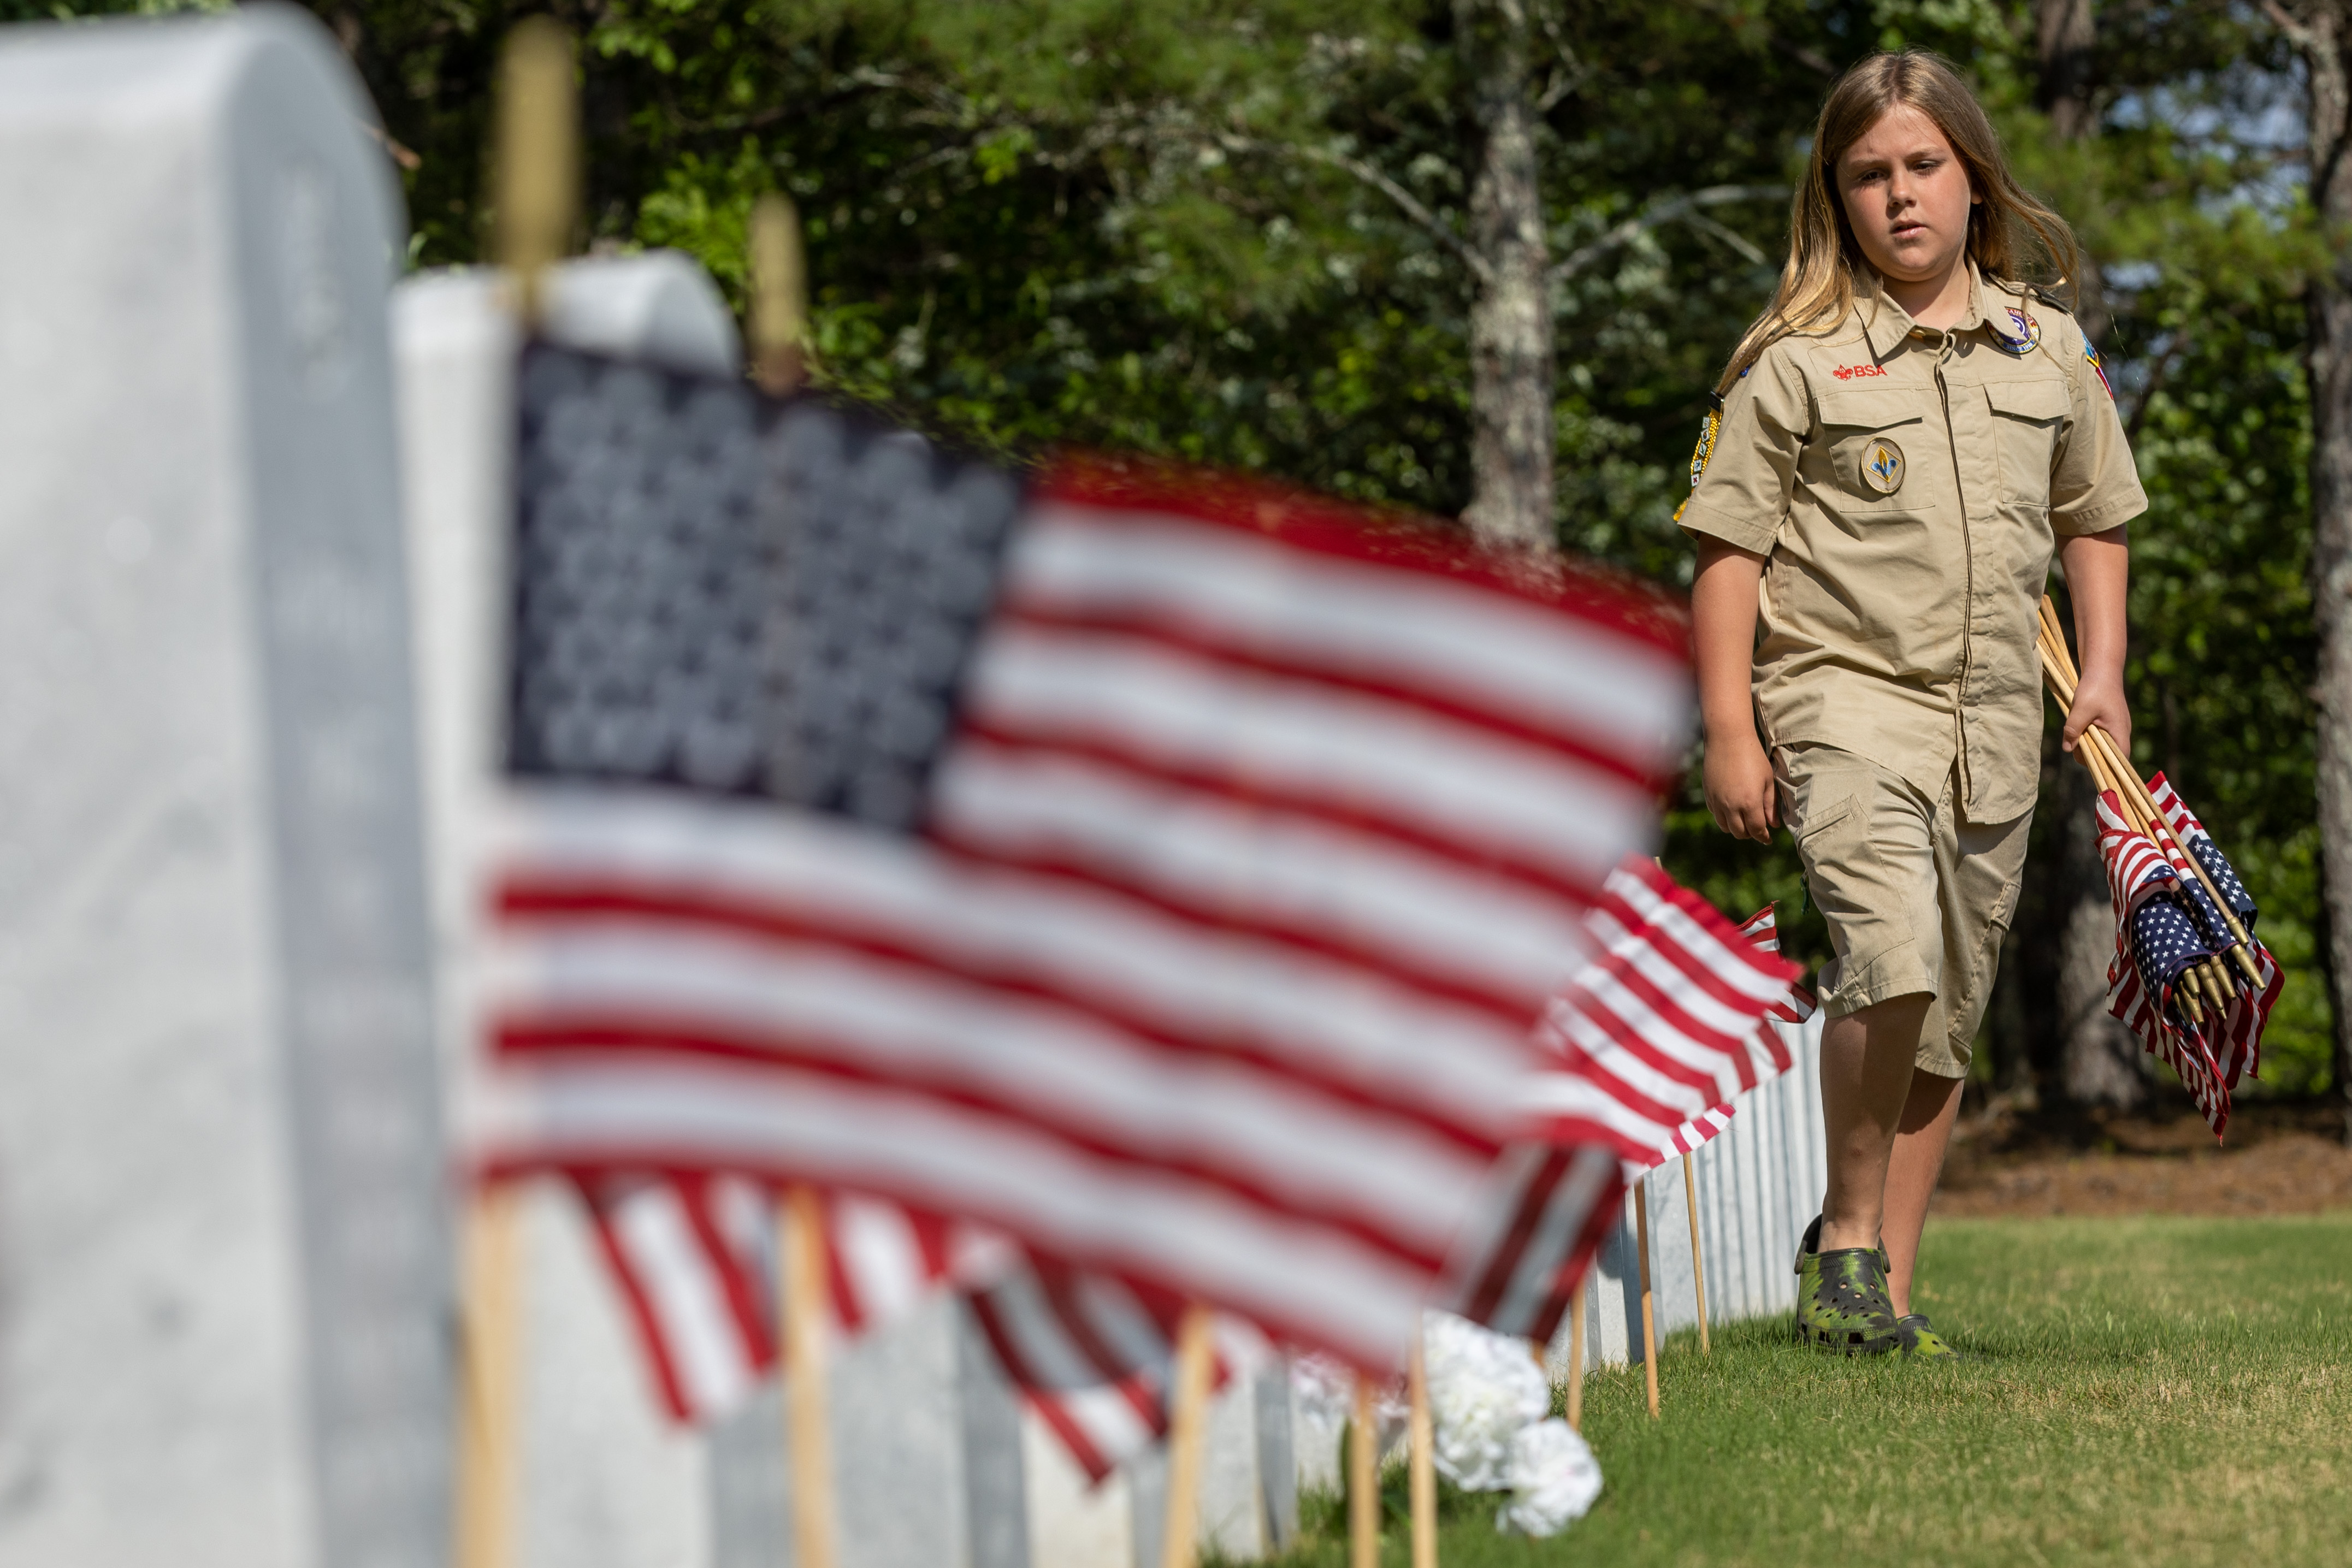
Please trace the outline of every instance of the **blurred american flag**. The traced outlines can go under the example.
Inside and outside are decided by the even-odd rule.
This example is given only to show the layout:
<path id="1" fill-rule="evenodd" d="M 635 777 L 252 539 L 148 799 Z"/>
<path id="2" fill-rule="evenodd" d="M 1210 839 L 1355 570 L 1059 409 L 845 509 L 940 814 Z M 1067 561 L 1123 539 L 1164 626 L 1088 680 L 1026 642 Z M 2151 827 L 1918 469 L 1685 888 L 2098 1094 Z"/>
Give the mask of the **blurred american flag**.
<path id="1" fill-rule="evenodd" d="M 1656 789 L 1680 758 L 1690 703 L 1679 623 L 1640 596 L 1574 571 L 1488 563 L 1426 532 L 1266 486 L 1066 464 L 1033 486 L 831 406 L 538 346 L 524 362 L 509 739 L 512 792 L 499 837 L 491 1050 L 475 1144 L 485 1174 L 643 1169 L 816 1181 L 1002 1228 L 1042 1256 L 1233 1309 L 1274 1333 L 1380 1365 L 1396 1361 L 1459 1249 L 1489 1246 L 1515 1194 L 1496 1156 L 1522 1124 L 1530 1026 L 1588 951 L 1583 918 L 1612 866 L 1654 838 Z"/>

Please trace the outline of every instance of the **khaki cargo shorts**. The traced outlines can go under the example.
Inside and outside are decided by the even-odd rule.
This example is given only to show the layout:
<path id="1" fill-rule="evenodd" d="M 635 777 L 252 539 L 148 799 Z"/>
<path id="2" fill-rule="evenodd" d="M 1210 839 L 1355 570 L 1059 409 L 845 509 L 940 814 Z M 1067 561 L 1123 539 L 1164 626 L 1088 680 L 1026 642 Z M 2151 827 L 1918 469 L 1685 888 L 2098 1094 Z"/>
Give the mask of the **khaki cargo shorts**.
<path id="1" fill-rule="evenodd" d="M 1996 825 L 1961 821 L 1951 773 L 1934 800 L 1894 773 L 1856 754 L 1819 744 L 1775 747 L 1772 758 L 1787 823 L 1794 833 L 1813 899 L 1826 918 L 1836 957 L 1820 975 L 1821 1000 L 1829 1018 L 1843 1017 L 1882 1000 L 1923 991 L 1934 994 L 1915 1059 L 1917 1069 L 1942 1077 L 1965 1077 L 1998 965 L 2000 946 L 2015 911 L 2032 813 Z"/>

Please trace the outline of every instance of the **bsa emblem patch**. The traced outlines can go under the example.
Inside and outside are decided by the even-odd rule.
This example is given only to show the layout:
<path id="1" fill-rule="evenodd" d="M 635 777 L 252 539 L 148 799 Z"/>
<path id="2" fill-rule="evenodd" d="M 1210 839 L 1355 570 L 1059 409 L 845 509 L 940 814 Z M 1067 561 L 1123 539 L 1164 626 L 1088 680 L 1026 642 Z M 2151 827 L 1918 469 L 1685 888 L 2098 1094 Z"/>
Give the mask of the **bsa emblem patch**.
<path id="1" fill-rule="evenodd" d="M 1701 432 L 1690 462 L 1690 479 L 1693 491 L 1696 489 L 1709 461 L 1721 427 L 1721 413 L 1719 408 L 1710 408 L 1703 421 Z M 1687 496 L 1673 516 L 1677 523 L 1688 502 Z"/>
<path id="2" fill-rule="evenodd" d="M 2113 397 L 2112 386 L 2105 374 L 2100 355 L 2085 339 L 2084 352 L 2086 361 L 2097 376 L 2112 401 Z"/>
<path id="3" fill-rule="evenodd" d="M 1893 441 L 1884 437 L 1877 437 L 1869 442 L 1863 454 L 1862 475 L 1864 482 L 1882 496 L 1892 496 L 1899 490 L 1904 480 L 1906 460 L 1900 447 Z"/>
<path id="4" fill-rule="evenodd" d="M 1997 346 L 2015 357 L 2022 357 L 2042 342 L 2042 329 L 2036 318 L 2025 311 L 2011 308 L 2006 311 L 2016 328 L 2016 336 L 2011 336 L 1992 328 L 1991 335 Z"/>

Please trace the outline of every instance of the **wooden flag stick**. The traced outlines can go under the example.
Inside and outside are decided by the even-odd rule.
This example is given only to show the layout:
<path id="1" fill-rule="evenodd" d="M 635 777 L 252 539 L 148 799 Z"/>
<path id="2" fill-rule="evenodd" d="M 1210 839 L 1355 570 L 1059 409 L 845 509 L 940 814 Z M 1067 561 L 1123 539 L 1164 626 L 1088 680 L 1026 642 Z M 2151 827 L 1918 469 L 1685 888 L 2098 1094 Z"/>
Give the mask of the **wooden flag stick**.
<path id="1" fill-rule="evenodd" d="M 1586 1285 L 1580 1282 L 1569 1302 L 1570 1336 L 1566 1401 L 1566 1419 L 1570 1427 L 1580 1431 L 1584 1369 L 1586 1301 Z"/>
<path id="2" fill-rule="evenodd" d="M 543 315 L 545 271 L 569 251 L 578 209 L 580 183 L 574 50 L 571 33 L 550 16 L 535 16 L 520 21 L 509 31 L 502 56 L 496 114 L 493 212 L 493 253 L 513 278 L 518 311 L 526 326 L 535 326 Z"/>
<path id="3" fill-rule="evenodd" d="M 1649 1414 L 1654 1420 L 1659 1417 L 1659 1401 L 1649 1239 L 1646 1207 L 1646 1176 L 1635 1182 L 1634 1196 L 1640 1272 L 1641 1304 L 1645 1381 Z"/>
<path id="4" fill-rule="evenodd" d="M 514 1513 L 519 1490 L 520 1311 L 520 1197 L 509 1184 L 476 1193 L 466 1217 L 461 1265 L 459 1426 L 453 1511 L 453 1561 L 457 1568 L 509 1568 L 514 1558 Z M 509 35 L 501 56 L 493 156 L 493 254 L 513 277 L 518 310 L 526 326 L 537 323 L 543 300 L 543 272 L 567 249 L 577 197 L 577 123 L 571 36 L 551 17 L 534 16 L 518 23 Z"/>
<path id="5" fill-rule="evenodd" d="M 835 1568 L 837 1538 L 827 1401 L 827 1300 L 829 1278 L 822 1207 L 816 1188 L 798 1182 L 786 1190 L 779 1213 L 782 1265 L 780 1297 L 789 1493 L 796 1568 Z"/>
<path id="6" fill-rule="evenodd" d="M 1699 1331 L 1703 1355 L 1711 1356 L 1699 1222 L 1696 1201 L 1696 1190 L 1693 1155 L 1688 1151 L 1684 1151 L 1681 1157 L 1685 1182 L 1685 1194 L 1692 1245 L 1695 1287 Z"/>
<path id="7" fill-rule="evenodd" d="M 1213 1369 L 1212 1312 L 1205 1305 L 1196 1302 L 1188 1306 L 1180 1325 L 1171 1377 L 1168 1471 L 1161 1568 L 1193 1568 L 1197 1554 L 1200 1482 L 1204 1453 L 1207 1408 Z"/>
<path id="8" fill-rule="evenodd" d="M 520 1311 L 520 1194 L 504 1184 L 476 1193 L 466 1216 L 462 1251 L 462 1302 L 460 1318 L 458 1427 L 452 1560 L 457 1568 L 509 1568 L 515 1560 L 514 1504 L 519 1494 Z"/>
<path id="9" fill-rule="evenodd" d="M 797 388 L 804 379 L 809 340 L 806 275 L 801 221 L 793 202 L 780 193 L 768 193 L 755 202 L 750 225 L 751 298 L 750 322 L 755 381 L 772 396 L 784 396 Z"/>
<path id="10" fill-rule="evenodd" d="M 1349 1568 L 1379 1568 L 1380 1524 L 1380 1500 L 1378 1491 L 1378 1438 L 1374 1415 L 1374 1388 L 1370 1375 L 1358 1373 L 1349 1457 Z"/>
<path id="11" fill-rule="evenodd" d="M 1409 1487 L 1412 1568 L 1437 1568 L 1437 1508 L 1433 1423 L 1425 1368 L 1425 1334 L 1415 1332 L 1409 1367 Z"/>
<path id="12" fill-rule="evenodd" d="M 2229 954 L 2259 993 L 2263 981 L 2249 953 L 2253 942 L 2200 862 L 2188 851 L 2153 800 L 2152 793 L 2104 729 L 2095 726 L 2085 728 L 2084 738 L 2104 748 L 2118 777 L 2116 789 L 2119 798 L 2128 800 L 2153 831 L 2171 844 L 2210 898 L 2225 927 L 2239 944 Z M 2079 678 L 2065 643 L 2054 605 L 2045 594 L 2038 609 L 2043 646 L 2044 674 L 2064 710 L 2070 711 Z"/>

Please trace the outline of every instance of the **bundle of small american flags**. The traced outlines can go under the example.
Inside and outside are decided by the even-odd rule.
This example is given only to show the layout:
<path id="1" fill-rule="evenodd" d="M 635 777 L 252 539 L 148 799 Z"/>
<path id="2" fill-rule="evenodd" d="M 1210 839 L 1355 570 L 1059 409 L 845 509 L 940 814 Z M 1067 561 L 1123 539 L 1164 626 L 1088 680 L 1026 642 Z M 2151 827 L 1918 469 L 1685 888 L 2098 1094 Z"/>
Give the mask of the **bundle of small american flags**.
<path id="1" fill-rule="evenodd" d="M 2134 827 L 2115 791 L 2101 791 L 2096 803 L 2101 848 L 2117 920 L 2117 948 L 2109 971 L 2109 1007 L 2149 1051 L 2172 1067 L 2218 1139 L 2226 1130 L 2232 1092 L 2243 1078 L 2259 1074 L 2261 1038 L 2283 981 L 2275 958 L 2252 936 L 2259 911 L 2225 856 L 2160 772 L 2151 778 L 2146 789 L 2167 831 L 2161 841 Z"/>
<path id="2" fill-rule="evenodd" d="M 1029 482 L 814 398 L 767 400 L 742 385 L 533 344 L 521 366 L 505 800 L 472 1151 L 484 1181 L 560 1172 L 585 1194 L 674 1410 L 691 1418 L 724 1409 L 775 1361 L 770 1214 L 781 1183 L 824 1188 L 836 1325 L 880 1322 L 936 1287 L 960 1290 L 1013 1377 L 1094 1474 L 1159 1432 L 1174 1314 L 1197 1301 L 1230 1314 L 1229 1362 L 1258 1333 L 1392 1368 L 1432 1301 L 1543 1332 L 1616 1208 L 1620 1132 L 1529 1112 L 1529 1075 L 1562 1076 L 1532 1035 L 1544 1009 L 1634 913 L 1683 945 L 1682 1009 L 1630 1030 L 1702 1020 L 1727 1041 L 1689 1121 L 1769 1067 L 1756 1021 L 1788 995 L 1786 965 L 1707 926 L 1686 893 L 1617 866 L 1654 841 L 1658 789 L 1678 763 L 1691 708 L 1680 622 L 1656 601 L 1580 570 L 1489 561 L 1430 531 L 1264 485 L 1070 461 Z"/>
<path id="3" fill-rule="evenodd" d="M 2218 1139 L 2226 1130 L 2231 1092 L 2243 1077 L 2259 1072 L 2260 1040 L 2280 989 L 2284 972 L 2253 934 L 2259 911 L 2226 858 L 2160 771 L 2144 783 L 2123 748 L 2095 723 L 2082 729 L 2075 753 L 2095 779 L 2098 839 L 2117 921 L 2116 952 L 2109 968 L 2109 1009 L 2155 1056 L 2172 1067 Z M 2056 607 L 2046 595 L 2039 605 L 2039 652 L 2047 686 L 2063 713 L 2071 710 L 2080 681 Z"/>

